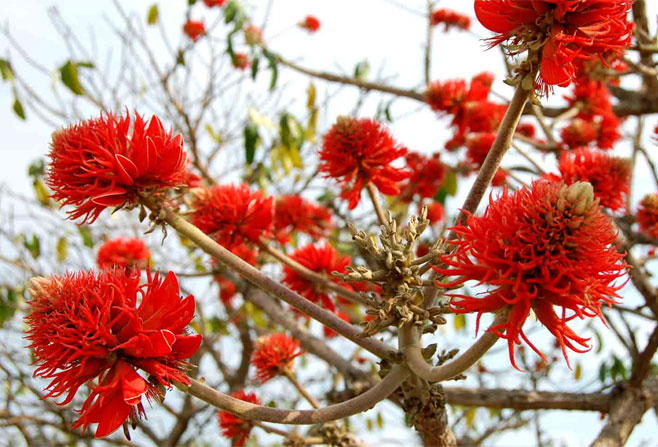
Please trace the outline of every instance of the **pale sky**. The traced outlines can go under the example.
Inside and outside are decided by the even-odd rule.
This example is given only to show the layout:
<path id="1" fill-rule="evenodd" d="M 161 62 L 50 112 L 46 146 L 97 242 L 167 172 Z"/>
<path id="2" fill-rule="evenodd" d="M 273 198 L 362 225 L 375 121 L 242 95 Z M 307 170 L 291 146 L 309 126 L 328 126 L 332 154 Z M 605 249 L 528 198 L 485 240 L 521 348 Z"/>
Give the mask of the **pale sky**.
<path id="1" fill-rule="evenodd" d="M 426 32 L 424 18 L 403 8 L 421 12 L 425 10 L 425 0 L 332 0 L 275 0 L 264 38 L 272 49 L 307 67 L 326 71 L 351 73 L 356 63 L 366 58 L 370 61 L 372 74 L 382 71 L 395 86 L 422 89 L 422 45 Z M 83 36 L 93 32 L 101 49 L 117 44 L 103 17 L 115 20 L 117 16 L 109 0 L 3 0 L 0 10 L 0 25 L 8 27 L 12 35 L 41 64 L 54 69 L 67 60 L 67 52 L 48 18 L 47 9 L 56 5 L 67 22 L 75 26 Z M 26 172 L 27 163 L 46 154 L 52 128 L 42 123 L 30 109 L 26 110 L 28 122 L 19 121 L 11 110 L 12 94 L 8 83 L 0 83 L 0 126 L 4 138 L 0 148 L 0 184 L 9 184 L 13 190 L 28 194 L 32 191 Z M 478 71 L 490 71 L 497 75 L 494 90 L 510 97 L 512 89 L 502 83 L 503 69 L 500 52 L 496 50 L 485 51 L 483 43 L 469 34 L 452 31 L 447 34 L 435 32 L 432 79 L 470 77 Z M 447 119 L 438 120 L 428 108 L 411 101 L 398 101 L 393 109 L 394 116 L 407 115 L 392 126 L 395 136 L 413 150 L 424 152 L 438 151 L 450 133 Z M 553 412 L 545 420 L 544 429 L 570 446 L 585 445 L 592 441 L 602 426 L 598 413 Z M 33 83 L 35 90 L 49 94 L 50 81 L 33 73 L 10 47 L 4 36 L 0 34 L 0 58 L 10 55 L 15 70 Z M 185 0 L 159 1 L 162 18 L 175 43 L 182 23 Z M 330 121 L 353 106 L 358 91 L 347 86 L 341 90 L 323 121 Z M 628 446 L 640 446 L 644 440 L 658 437 L 655 414 L 648 412 L 643 424 L 636 429 Z M 441 0 L 438 5 L 468 13 L 473 19 L 473 30 L 479 36 L 489 36 L 472 15 L 472 0 Z M 281 81 L 290 82 L 289 93 L 298 92 L 298 101 L 304 101 L 308 80 L 281 67 Z M 535 442 L 530 430 L 521 430 L 502 437 L 496 445 L 525 446 Z M 307 14 L 313 14 L 322 21 L 320 32 L 309 35 L 293 26 Z M 122 1 L 123 8 L 137 11 L 142 18 L 154 0 Z M 212 15 L 199 1 L 192 14 L 193 19 L 205 18 L 208 24 Z M 265 0 L 252 1 L 256 24 L 262 21 Z M 391 427 L 386 430 L 386 439 L 410 435 L 408 429 L 397 432 Z M 651 186 L 642 173 L 636 181 L 638 192 Z M 658 14 L 658 2 L 649 2 L 652 19 Z M 383 442 L 378 435 L 365 433 L 363 439 Z M 364 110 L 373 112 L 377 103 L 370 99 Z M 563 92 L 558 91 L 552 100 L 559 101 Z M 398 413 L 390 413 L 391 422 L 398 417 Z M 330 90 L 322 85 L 320 93 Z M 652 116 L 647 121 L 658 121 Z"/>

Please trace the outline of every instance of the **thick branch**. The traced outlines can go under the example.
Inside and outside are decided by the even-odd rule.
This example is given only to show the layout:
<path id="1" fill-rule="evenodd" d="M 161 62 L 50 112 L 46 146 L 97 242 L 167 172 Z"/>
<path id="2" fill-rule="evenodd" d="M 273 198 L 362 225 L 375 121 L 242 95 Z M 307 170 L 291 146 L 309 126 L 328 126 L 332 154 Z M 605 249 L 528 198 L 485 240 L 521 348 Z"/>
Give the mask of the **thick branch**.
<path id="1" fill-rule="evenodd" d="M 419 332 L 416 327 L 406 326 L 401 328 L 399 333 L 400 343 L 400 348 L 403 353 L 408 366 L 414 374 L 430 382 L 440 382 L 458 376 L 464 372 L 474 364 L 499 340 L 498 336 L 491 332 L 486 332 L 470 347 L 455 359 L 443 365 L 435 367 L 430 366 L 422 355 Z M 506 315 L 498 315 L 490 327 L 494 327 L 501 324 L 505 321 Z"/>
<path id="2" fill-rule="evenodd" d="M 255 405 L 232 397 L 217 391 L 198 381 L 192 379 L 190 387 L 179 383 L 176 387 L 218 408 L 229 412 L 247 420 L 255 420 L 273 423 L 299 425 L 313 425 L 341 419 L 367 411 L 379 402 L 385 399 L 399 387 L 408 376 L 408 371 L 400 366 L 392 367 L 388 375 L 373 387 L 364 393 L 347 401 L 316 410 L 285 410 Z"/>

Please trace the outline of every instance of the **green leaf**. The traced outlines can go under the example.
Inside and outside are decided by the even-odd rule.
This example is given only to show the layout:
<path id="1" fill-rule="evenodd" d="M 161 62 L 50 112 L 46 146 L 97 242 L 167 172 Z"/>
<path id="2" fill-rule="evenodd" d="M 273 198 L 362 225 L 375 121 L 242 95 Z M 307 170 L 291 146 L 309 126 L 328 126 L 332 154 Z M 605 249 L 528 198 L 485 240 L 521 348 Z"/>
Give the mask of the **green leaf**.
<path id="1" fill-rule="evenodd" d="M 181 49 L 179 49 L 177 53 L 176 62 L 177 65 L 185 66 L 186 64 L 184 55 L 184 51 Z"/>
<path id="2" fill-rule="evenodd" d="M 0 289 L 0 327 L 4 326 L 4 323 L 10 320 L 16 312 L 18 305 L 18 296 L 15 290 L 7 288 L 4 292 Z"/>
<path id="3" fill-rule="evenodd" d="M 244 136 L 244 143 L 246 159 L 247 164 L 253 163 L 255 157 L 255 153 L 257 148 L 260 143 L 260 136 L 258 131 L 258 127 L 255 123 L 250 123 L 245 126 L 243 134 Z"/>
<path id="4" fill-rule="evenodd" d="M 90 230 L 88 226 L 80 226 L 79 225 L 78 230 L 80 234 L 84 245 L 89 248 L 93 248 L 94 246 L 94 241 Z"/>
<path id="5" fill-rule="evenodd" d="M 260 60 L 258 56 L 254 56 L 251 67 L 251 76 L 253 80 L 255 80 L 257 76 L 258 73 L 259 63 Z"/>
<path id="6" fill-rule="evenodd" d="M 155 25 L 157 22 L 159 18 L 159 11 L 158 6 L 157 4 L 153 4 L 149 9 L 147 15 L 147 24 L 150 25 Z"/>
<path id="7" fill-rule="evenodd" d="M 355 66 L 354 74 L 354 78 L 361 81 L 365 80 L 368 76 L 370 67 L 369 66 L 369 61 L 365 60 L 360 62 Z"/>
<path id="8" fill-rule="evenodd" d="M 23 245 L 29 252 L 31 256 L 35 259 L 39 257 L 41 253 L 40 246 L 40 240 L 36 235 L 32 235 L 32 239 L 28 239 L 24 234 L 23 236 Z"/>
<path id="9" fill-rule="evenodd" d="M 95 66 L 92 62 L 88 61 L 80 61 L 75 63 L 78 68 L 83 68 L 94 69 L 95 67 Z"/>
<path id="10" fill-rule="evenodd" d="M 224 8 L 224 19 L 226 24 L 231 23 L 235 18 L 237 14 L 240 9 L 240 5 L 235 1 L 231 0 Z"/>
<path id="11" fill-rule="evenodd" d="M 45 163 L 43 159 L 38 159 L 31 163 L 28 168 L 28 175 L 34 180 L 36 180 L 43 176 L 45 172 Z"/>
<path id="12" fill-rule="evenodd" d="M 22 104 L 19 99 L 15 96 L 14 102 L 12 108 L 14 112 L 20 119 L 25 120 L 26 120 L 26 117 L 24 109 Z"/>
<path id="13" fill-rule="evenodd" d="M 313 83 L 311 83 L 308 88 L 307 95 L 307 102 L 306 106 L 308 111 L 311 112 L 315 110 L 316 96 L 316 89 Z"/>
<path id="14" fill-rule="evenodd" d="M 604 384 L 608 371 L 607 363 L 603 362 L 600 367 L 599 370 L 599 381 Z"/>
<path id="15" fill-rule="evenodd" d="M 264 51 L 263 54 L 267 58 L 269 63 L 269 67 L 272 73 L 271 78 L 269 89 L 272 90 L 275 88 L 278 77 L 278 65 L 276 56 L 272 53 L 268 51 Z"/>
<path id="16" fill-rule="evenodd" d="M 15 77 L 13 69 L 8 59 L 0 59 L 0 76 L 1 75 L 3 80 L 13 82 Z"/>
<path id="17" fill-rule="evenodd" d="M 80 83 L 78 71 L 78 66 L 70 60 L 63 65 L 59 69 L 61 80 L 64 84 L 69 90 L 76 95 L 84 95 L 84 90 Z"/>

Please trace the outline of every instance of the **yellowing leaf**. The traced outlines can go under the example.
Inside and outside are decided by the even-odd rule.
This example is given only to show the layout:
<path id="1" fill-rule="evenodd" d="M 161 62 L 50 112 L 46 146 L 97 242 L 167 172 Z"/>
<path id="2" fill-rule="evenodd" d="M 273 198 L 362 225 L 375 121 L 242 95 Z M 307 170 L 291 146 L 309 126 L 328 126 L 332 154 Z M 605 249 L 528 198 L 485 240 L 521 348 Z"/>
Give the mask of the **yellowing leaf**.
<path id="1" fill-rule="evenodd" d="M 458 331 L 463 330 L 466 326 L 466 320 L 464 315 L 462 314 L 455 314 L 454 319 L 454 327 L 456 331 Z"/>
<path id="2" fill-rule="evenodd" d="M 67 239 L 64 237 L 60 237 L 57 242 L 56 245 L 57 261 L 60 262 L 64 261 L 66 259 L 68 252 L 68 246 Z"/>
<path id="3" fill-rule="evenodd" d="M 471 428 L 474 422 L 477 409 L 475 407 L 471 407 L 467 412 L 466 417 L 466 424 L 468 428 Z"/>
<path id="4" fill-rule="evenodd" d="M 275 129 L 277 127 L 269 117 L 263 114 L 261 114 L 254 108 L 249 108 L 249 119 L 256 125 L 265 127 L 271 129 Z"/>
<path id="5" fill-rule="evenodd" d="M 318 110 L 314 109 L 311 113 L 305 132 L 305 139 L 310 143 L 315 143 L 316 139 L 316 134 L 318 114 Z"/>
<path id="6" fill-rule="evenodd" d="M 309 86 L 308 90 L 307 99 L 307 109 L 312 112 L 315 108 L 316 96 L 316 91 L 315 87 L 313 83 L 312 82 Z"/>
<path id="7" fill-rule="evenodd" d="M 41 179 L 36 179 L 33 183 L 35 194 L 36 199 L 43 205 L 49 207 L 51 206 L 51 203 L 48 191 L 45 186 Z"/>
<path id="8" fill-rule="evenodd" d="M 150 25 L 154 25 L 157 23 L 159 16 L 158 4 L 153 4 L 149 9 L 147 15 L 147 23 Z"/>
<path id="9" fill-rule="evenodd" d="M 574 372 L 574 377 L 576 381 L 580 380 L 582 376 L 582 367 L 580 362 L 579 361 L 576 365 Z"/>

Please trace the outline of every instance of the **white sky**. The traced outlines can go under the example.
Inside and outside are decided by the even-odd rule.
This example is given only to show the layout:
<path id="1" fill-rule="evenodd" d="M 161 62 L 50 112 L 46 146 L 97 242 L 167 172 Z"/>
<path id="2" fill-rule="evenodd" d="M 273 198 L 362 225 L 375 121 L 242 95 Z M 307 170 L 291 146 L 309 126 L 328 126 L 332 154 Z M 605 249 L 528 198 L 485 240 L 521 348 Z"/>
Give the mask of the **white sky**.
<path id="1" fill-rule="evenodd" d="M 272 49 L 310 68 L 351 73 L 356 63 L 367 58 L 375 75 L 381 67 L 385 75 L 396 75 L 390 82 L 396 86 L 419 88 L 423 85 L 422 78 L 423 42 L 426 30 L 423 18 L 400 8 L 401 3 L 416 11 L 425 11 L 425 1 L 347 0 L 275 0 L 265 38 Z M 117 45 L 102 15 L 117 19 L 111 2 L 106 0 L 2 0 L 0 8 L 0 25 L 9 27 L 13 36 L 42 64 L 55 69 L 68 59 L 66 49 L 56 34 L 45 11 L 56 4 L 64 18 L 84 35 L 93 29 L 100 47 Z M 0 148 L 0 183 L 9 184 L 15 190 L 29 194 L 31 188 L 26 172 L 27 163 L 47 153 L 50 134 L 53 129 L 41 123 L 31 110 L 27 110 L 28 122 L 19 121 L 11 110 L 12 98 L 9 84 L 0 84 L 0 129 L 4 138 Z M 500 53 L 496 50 L 484 51 L 482 43 L 470 35 L 453 31 L 447 34 L 435 33 L 432 74 L 433 79 L 469 77 L 479 71 L 493 71 L 497 76 L 496 91 L 510 96 L 510 88 L 501 83 L 503 72 Z M 424 152 L 438 151 L 451 131 L 447 129 L 447 120 L 439 120 L 424 106 L 420 111 L 396 122 L 393 127 L 395 135 L 411 149 Z M 572 446 L 585 445 L 592 440 L 602 425 L 597 414 L 585 413 L 554 412 L 545 422 L 544 429 Z M 182 25 L 185 0 L 159 1 L 162 18 L 173 37 Z M 4 36 L 0 35 L 0 57 L 11 55 L 15 71 L 36 83 L 35 89 L 49 94 L 49 80 L 33 76 L 14 51 L 10 51 Z M 642 440 L 658 437 L 654 414 L 647 413 L 644 424 L 636 429 L 628 446 L 640 446 Z M 336 115 L 346 112 L 340 106 L 352 107 L 357 91 L 347 87 L 343 90 L 324 121 L 331 122 Z M 323 26 L 316 35 L 308 35 L 293 26 L 308 13 L 320 18 Z M 521 431 L 503 438 L 497 445 L 522 446 L 534 444 L 531 432 Z M 299 100 L 304 101 L 308 79 L 293 76 L 290 71 L 281 67 L 281 80 L 304 80 L 290 89 L 299 92 Z M 472 13 L 472 0 L 441 0 L 440 6 Z M 144 17 L 153 0 L 122 1 L 124 8 L 136 11 Z M 394 116 L 417 110 L 419 104 L 401 100 L 393 109 Z M 212 14 L 199 2 L 193 13 L 193 19 L 205 17 L 207 24 Z M 256 23 L 261 23 L 265 0 L 253 1 Z M 640 191 L 647 188 L 646 176 L 642 175 L 637 180 Z M 658 2 L 650 1 L 651 17 L 655 18 L 658 11 Z M 473 20 L 473 30 L 480 36 L 489 35 Z M 379 440 L 374 434 L 365 437 L 372 441 Z M 375 110 L 373 101 L 366 109 Z"/>

